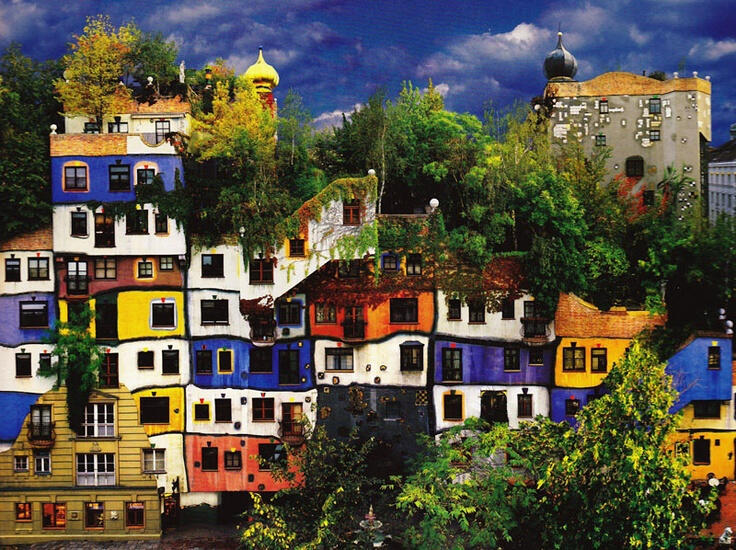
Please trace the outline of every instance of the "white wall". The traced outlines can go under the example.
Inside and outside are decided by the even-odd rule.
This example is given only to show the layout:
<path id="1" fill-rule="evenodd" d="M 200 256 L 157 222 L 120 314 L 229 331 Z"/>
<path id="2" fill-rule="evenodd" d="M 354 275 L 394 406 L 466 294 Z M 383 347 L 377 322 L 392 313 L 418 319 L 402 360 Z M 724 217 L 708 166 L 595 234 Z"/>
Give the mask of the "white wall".
<path id="1" fill-rule="evenodd" d="M 0 365 L 4 366 L 0 370 L 0 388 L 5 391 L 36 393 L 40 394 L 50 390 L 56 380 L 52 377 L 43 377 L 38 375 L 39 357 L 42 352 L 50 353 L 54 350 L 51 344 L 27 344 L 16 347 L 0 346 Z M 31 353 L 31 377 L 16 378 L 16 353 Z M 52 355 L 52 364 L 57 363 L 57 358 Z"/>
<path id="2" fill-rule="evenodd" d="M 171 338 L 158 340 L 139 340 L 123 343 L 115 347 L 111 347 L 111 352 L 119 354 L 119 377 L 120 383 L 128 387 L 131 392 L 144 387 L 159 386 L 184 385 L 190 381 L 190 369 L 189 344 L 187 340 Z M 179 374 L 162 374 L 162 350 L 179 350 Z M 138 351 L 154 351 L 154 369 L 138 369 Z"/>
<path id="3" fill-rule="evenodd" d="M 165 434 L 149 436 L 150 443 L 157 449 L 165 449 L 165 461 L 166 473 L 162 474 L 152 474 L 151 477 L 155 477 L 159 487 L 164 487 L 166 493 L 171 493 L 171 482 L 178 477 L 180 486 L 180 492 L 184 493 L 188 490 L 183 448 L 184 435 L 180 433 Z"/>
<path id="4" fill-rule="evenodd" d="M 44 250 L 42 251 L 12 251 L 0 252 L 0 288 L 0 294 L 19 294 L 35 292 L 54 292 L 54 259 L 51 250 Z M 49 276 L 47 280 L 29 280 L 28 273 L 28 258 L 48 258 Z M 6 281 L 5 267 L 5 260 L 11 258 L 11 253 L 15 259 L 20 259 L 20 282 L 10 282 Z"/>

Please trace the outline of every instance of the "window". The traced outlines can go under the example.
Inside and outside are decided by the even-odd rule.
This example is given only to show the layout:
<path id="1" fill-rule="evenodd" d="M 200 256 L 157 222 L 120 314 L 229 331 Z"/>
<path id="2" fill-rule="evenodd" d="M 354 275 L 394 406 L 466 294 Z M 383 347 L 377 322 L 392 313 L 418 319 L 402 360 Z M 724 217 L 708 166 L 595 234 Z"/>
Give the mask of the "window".
<path id="1" fill-rule="evenodd" d="M 591 372 L 607 372 L 607 348 L 591 348 Z"/>
<path id="2" fill-rule="evenodd" d="M 529 365 L 544 365 L 544 358 L 543 349 L 538 347 L 529 348 Z"/>
<path id="3" fill-rule="evenodd" d="M 388 420 L 401 418 L 401 403 L 397 400 L 388 400 L 385 402 L 384 413 L 384 418 Z"/>
<path id="4" fill-rule="evenodd" d="M 595 145 L 598 146 L 605 146 L 606 144 L 606 136 L 603 134 L 597 134 L 595 137 Z"/>
<path id="5" fill-rule="evenodd" d="M 585 371 L 585 348 L 573 346 L 563 348 L 563 371 Z"/>
<path id="6" fill-rule="evenodd" d="M 448 320 L 461 320 L 461 299 L 449 299 L 448 302 Z"/>
<path id="7" fill-rule="evenodd" d="M 117 388 L 119 384 L 118 373 L 118 353 L 106 353 L 99 370 L 99 383 L 101 388 Z"/>
<path id="8" fill-rule="evenodd" d="M 154 369 L 154 351 L 139 351 L 137 355 L 137 363 L 138 369 Z"/>
<path id="9" fill-rule="evenodd" d="M 45 528 L 59 528 L 57 529 L 65 528 L 66 524 L 66 505 L 63 503 L 42 503 L 42 527 Z"/>
<path id="10" fill-rule="evenodd" d="M 304 425 L 302 421 L 302 403 L 282 403 L 282 413 L 281 430 L 283 436 L 295 435 L 302 436 L 304 432 Z"/>
<path id="11" fill-rule="evenodd" d="M 503 299 L 501 306 L 502 306 L 502 319 L 515 319 L 515 300 L 511 297 L 507 297 Z"/>
<path id="12" fill-rule="evenodd" d="M 38 475 L 51 474 L 50 451 L 38 451 L 34 451 L 33 458 L 34 456 L 34 473 Z"/>
<path id="13" fill-rule="evenodd" d="M 271 470 L 274 464 L 282 463 L 285 458 L 285 453 L 283 453 L 283 445 L 272 443 L 268 443 L 264 444 L 258 444 L 259 470 L 263 471 L 267 471 Z"/>
<path id="14" fill-rule="evenodd" d="M 418 302 L 417 298 L 392 298 L 390 301 L 390 323 L 414 323 L 418 322 Z"/>
<path id="15" fill-rule="evenodd" d="M 18 522 L 32 522 L 32 505 L 28 502 L 23 503 L 15 503 L 15 520 Z"/>
<path id="16" fill-rule="evenodd" d="M 126 502 L 126 527 L 131 528 L 143 528 L 144 526 L 145 507 L 143 502 Z"/>
<path id="17" fill-rule="evenodd" d="M 360 225 L 360 201 L 356 199 L 349 201 L 343 201 L 343 225 Z"/>
<path id="18" fill-rule="evenodd" d="M 223 373 L 229 373 L 233 372 L 233 353 L 231 349 L 219 349 L 218 352 L 218 372 Z"/>
<path id="19" fill-rule="evenodd" d="M 137 263 L 138 271 L 138 278 L 142 279 L 145 278 L 153 278 L 153 262 L 145 260 L 146 261 L 141 261 Z"/>
<path id="20" fill-rule="evenodd" d="M 406 271 L 407 275 L 422 275 L 422 259 L 421 254 L 408 254 L 406 261 Z"/>
<path id="21" fill-rule="evenodd" d="M 145 209 L 141 209 L 126 215 L 126 234 L 148 234 L 148 211 Z"/>
<path id="22" fill-rule="evenodd" d="M 223 254 L 203 254 L 201 257 L 201 276 L 204 278 L 219 278 L 224 276 L 223 258 Z"/>
<path id="23" fill-rule="evenodd" d="M 212 324 L 229 324 L 228 305 L 228 300 L 224 299 L 219 300 L 201 300 L 201 325 Z"/>
<path id="24" fill-rule="evenodd" d="M 151 311 L 151 326 L 155 328 L 158 327 L 171 328 L 176 326 L 175 304 L 174 300 L 162 303 L 158 302 L 152 302 Z"/>
<path id="25" fill-rule="evenodd" d="M 338 260 L 338 277 L 343 278 L 356 278 L 360 276 L 360 272 L 361 264 L 360 260 L 354 260 Z"/>
<path id="26" fill-rule="evenodd" d="M 693 442 L 693 464 L 710 464 L 710 439 L 694 439 Z"/>
<path id="27" fill-rule="evenodd" d="M 454 393 L 456 394 L 445 394 L 443 397 L 443 404 L 444 420 L 463 420 L 463 398 L 462 394 Z"/>
<path id="28" fill-rule="evenodd" d="M 154 181 L 156 173 L 155 174 L 155 169 L 149 168 L 138 168 L 137 171 L 137 184 L 152 184 Z"/>
<path id="29" fill-rule="evenodd" d="M 95 279 L 112 280 L 116 279 L 116 258 L 95 258 Z"/>
<path id="30" fill-rule="evenodd" d="M 128 122 L 120 122 L 118 119 L 114 122 L 108 122 L 108 133 L 128 133 Z"/>
<path id="31" fill-rule="evenodd" d="M 224 466 L 226 470 L 242 470 L 242 456 L 241 451 L 237 450 L 238 451 L 224 451 Z"/>
<path id="32" fill-rule="evenodd" d="M 33 405 L 31 408 L 31 415 L 29 439 L 34 440 L 50 440 L 53 435 L 53 424 L 51 420 L 51 405 Z"/>
<path id="33" fill-rule="evenodd" d="M 485 302 L 482 300 L 468 300 L 469 314 L 469 323 L 485 323 Z"/>
<path id="34" fill-rule="evenodd" d="M 83 437 L 112 437 L 115 435 L 114 412 L 114 407 L 113 403 L 89 403 L 85 406 L 82 427 L 82 433 Z"/>
<path id="35" fill-rule="evenodd" d="M 143 449 L 143 473 L 165 473 L 166 469 L 165 464 L 165 449 Z"/>
<path id="36" fill-rule="evenodd" d="M 462 349 L 452 348 L 442 348 L 442 377 L 443 381 L 462 381 Z"/>
<path id="37" fill-rule="evenodd" d="M 115 246 L 114 219 L 112 215 L 101 213 L 96 213 L 94 217 L 95 221 L 95 247 L 105 247 L 107 248 Z"/>
<path id="38" fill-rule="evenodd" d="M 29 466 L 28 456 L 24 455 L 14 456 L 14 472 L 28 472 Z"/>
<path id="39" fill-rule="evenodd" d="M 213 370 L 212 359 L 212 350 L 196 350 L 196 374 L 203 374 L 208 375 L 212 374 Z"/>
<path id="40" fill-rule="evenodd" d="M 117 164 L 109 166 L 109 189 L 111 192 L 118 191 L 130 191 L 130 165 L 121 165 Z"/>
<path id="41" fill-rule="evenodd" d="M 306 257 L 305 246 L 305 239 L 289 239 L 289 256 L 296 257 Z"/>
<path id="42" fill-rule="evenodd" d="M 173 271 L 174 267 L 174 263 L 173 256 L 161 256 L 159 259 L 159 269 L 162 271 Z"/>
<path id="43" fill-rule="evenodd" d="M 155 225 L 155 233 L 160 234 L 164 234 L 168 233 L 168 218 L 165 214 L 159 213 L 155 213 L 154 219 Z"/>
<path id="44" fill-rule="evenodd" d="M 336 323 L 336 309 L 333 304 L 317 303 L 315 306 L 315 323 Z"/>
<path id="45" fill-rule="evenodd" d="M 88 293 L 88 283 L 89 281 L 87 272 L 88 266 L 87 261 L 69 261 L 67 264 L 67 275 L 66 279 L 67 285 L 67 291 L 69 295 L 83 295 Z"/>
<path id="46" fill-rule="evenodd" d="M 221 399 L 215 399 L 215 422 L 232 422 L 232 413 L 231 400 L 228 398 Z"/>
<path id="47" fill-rule="evenodd" d="M 18 378 L 25 377 L 30 377 L 32 373 L 31 370 L 31 353 L 15 353 L 15 360 L 16 372 L 15 376 Z"/>
<path id="48" fill-rule="evenodd" d="M 171 132 L 170 124 L 170 120 L 159 120 L 155 122 L 155 143 L 157 144 L 161 142 L 165 139 L 166 135 Z"/>
<path id="49" fill-rule="evenodd" d="M 274 398 L 253 398 L 252 403 L 253 407 L 252 414 L 253 421 L 273 421 L 275 418 L 275 413 Z"/>
<path id="50" fill-rule="evenodd" d="M 140 424 L 169 424 L 169 397 L 140 397 Z"/>
<path id="51" fill-rule="evenodd" d="M 87 223 L 87 213 L 85 212 L 73 211 L 75 212 L 71 212 L 71 236 L 88 236 Z"/>
<path id="52" fill-rule="evenodd" d="M 194 421 L 210 421 L 210 403 L 194 403 Z"/>
<path id="53" fill-rule="evenodd" d="M 77 486 L 107 486 L 115 484 L 115 474 L 114 453 L 87 453 L 83 454 L 77 454 Z"/>
<path id="54" fill-rule="evenodd" d="M 44 328 L 48 327 L 48 306 L 47 302 L 40 302 L 33 301 L 29 302 L 20 302 L 20 328 Z"/>
<path id="55" fill-rule="evenodd" d="M 383 255 L 382 260 L 383 263 L 382 268 L 384 271 L 388 271 L 392 272 L 397 271 L 399 266 L 398 263 L 398 258 L 396 254 L 391 253 Z"/>
<path id="56" fill-rule="evenodd" d="M 625 164 L 625 173 L 626 177 L 630 177 L 639 178 L 643 177 L 644 173 L 644 162 L 642 157 L 638 156 L 628 157 Z"/>
<path id="57" fill-rule="evenodd" d="M 349 371 L 353 371 L 354 366 L 353 363 L 353 348 L 325 348 L 326 357 L 325 368 L 326 370 Z"/>
<path id="58" fill-rule="evenodd" d="M 104 504 L 100 502 L 85 502 L 85 528 L 96 529 L 104 529 Z"/>
<path id="59" fill-rule="evenodd" d="M 599 113 L 601 114 L 605 114 L 609 113 L 609 105 L 608 100 L 604 99 L 602 99 L 599 103 Z"/>
<path id="60" fill-rule="evenodd" d="M 250 261 L 249 278 L 251 284 L 258 283 L 273 283 L 273 263 L 271 259 L 254 259 Z"/>
<path id="61" fill-rule="evenodd" d="M 20 259 L 13 258 L 9 258 L 5 260 L 5 282 L 21 282 L 20 265 Z"/>
<path id="62" fill-rule="evenodd" d="M 85 122 L 84 124 L 84 128 L 83 132 L 86 134 L 99 134 L 100 131 L 99 126 L 96 122 Z"/>
<path id="63" fill-rule="evenodd" d="M 39 356 L 39 372 L 48 372 L 51 367 L 51 354 L 47 353 L 40 353 Z"/>
<path id="64" fill-rule="evenodd" d="M 569 398 L 565 400 L 565 416 L 575 416 L 579 412 L 580 408 L 580 400 L 575 398 Z"/>
<path id="65" fill-rule="evenodd" d="M 693 400 L 693 418 L 706 418 L 713 419 L 720 418 L 721 414 L 721 402 L 717 400 Z"/>
<path id="66" fill-rule="evenodd" d="M 708 369 L 721 369 L 721 351 L 719 346 L 709 346 L 708 351 Z"/>
<path id="67" fill-rule="evenodd" d="M 202 454 L 201 469 L 204 471 L 218 471 L 218 447 L 202 447 Z"/>
<path id="68" fill-rule="evenodd" d="M 532 395 L 528 394 L 517 394 L 517 418 L 532 418 Z"/>
<path id="69" fill-rule="evenodd" d="M 301 302 L 297 301 L 280 301 L 278 307 L 278 319 L 280 325 L 301 325 Z"/>
<path id="70" fill-rule="evenodd" d="M 652 98 L 650 99 L 649 100 L 649 114 L 660 114 L 661 112 L 661 99 L 659 98 Z"/>
<path id="71" fill-rule="evenodd" d="M 179 374 L 179 350 L 162 350 L 162 374 Z"/>
<path id="72" fill-rule="evenodd" d="M 249 355 L 250 371 L 252 373 L 272 373 L 272 352 L 271 348 L 254 348 L 256 347 L 250 349 Z"/>
<path id="73" fill-rule="evenodd" d="M 49 280 L 49 258 L 28 258 L 28 280 Z"/>
<path id="74" fill-rule="evenodd" d="M 299 372 L 299 357 L 298 350 L 279 350 L 278 354 L 279 366 L 278 364 L 279 372 L 279 385 L 295 385 L 300 383 Z"/>
<path id="75" fill-rule="evenodd" d="M 404 344 L 400 346 L 400 371 L 421 371 L 423 368 L 423 346 L 416 344 Z"/>
<path id="76" fill-rule="evenodd" d="M 520 352 L 519 348 L 511 347 L 505 347 L 504 350 L 504 371 L 508 372 L 511 371 L 520 371 Z"/>
<path id="77" fill-rule="evenodd" d="M 650 129 L 649 132 L 649 137 L 650 141 L 660 141 L 660 130 L 658 129 Z"/>
<path id="78" fill-rule="evenodd" d="M 87 188 L 87 166 L 66 166 L 64 174 L 64 187 L 65 191 L 85 191 Z"/>

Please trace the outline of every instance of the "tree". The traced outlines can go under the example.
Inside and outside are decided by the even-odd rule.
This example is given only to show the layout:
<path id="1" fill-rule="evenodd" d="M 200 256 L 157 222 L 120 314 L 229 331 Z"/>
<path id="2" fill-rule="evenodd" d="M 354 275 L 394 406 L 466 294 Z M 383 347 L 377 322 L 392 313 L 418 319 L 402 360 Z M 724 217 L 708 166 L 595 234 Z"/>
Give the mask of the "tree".
<path id="1" fill-rule="evenodd" d="M 55 85 L 67 115 L 89 115 L 94 116 L 101 131 L 103 115 L 124 111 L 128 106 L 131 95 L 130 90 L 120 81 L 124 77 L 126 62 L 131 53 L 131 45 L 133 41 L 133 25 L 114 29 L 108 16 L 99 15 L 95 17 L 89 17 L 81 35 L 75 35 L 76 42 L 69 44 L 70 53 L 64 56 L 63 63 L 65 67 L 64 78 L 56 80 Z"/>
<path id="2" fill-rule="evenodd" d="M 130 75 L 140 87 L 147 86 L 147 80 L 149 76 L 153 77 L 154 86 L 157 93 L 161 93 L 162 87 L 165 91 L 170 89 L 172 84 L 178 80 L 179 71 L 176 61 L 178 53 L 178 47 L 174 41 L 166 41 L 160 32 L 143 32 L 130 24 L 130 32 L 132 36 L 126 61 Z"/>

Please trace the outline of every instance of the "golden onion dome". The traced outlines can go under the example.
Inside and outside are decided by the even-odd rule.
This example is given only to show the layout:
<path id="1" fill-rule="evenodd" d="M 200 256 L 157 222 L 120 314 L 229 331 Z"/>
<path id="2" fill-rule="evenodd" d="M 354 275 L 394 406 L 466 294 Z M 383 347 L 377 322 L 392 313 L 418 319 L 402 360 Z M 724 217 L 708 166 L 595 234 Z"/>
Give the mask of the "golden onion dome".
<path id="1" fill-rule="evenodd" d="M 265 62 L 263 55 L 263 48 L 259 46 L 259 52 L 257 61 L 247 69 L 243 76 L 254 83 L 257 91 L 262 92 L 269 92 L 279 84 L 279 76 L 277 72 L 272 66 Z"/>

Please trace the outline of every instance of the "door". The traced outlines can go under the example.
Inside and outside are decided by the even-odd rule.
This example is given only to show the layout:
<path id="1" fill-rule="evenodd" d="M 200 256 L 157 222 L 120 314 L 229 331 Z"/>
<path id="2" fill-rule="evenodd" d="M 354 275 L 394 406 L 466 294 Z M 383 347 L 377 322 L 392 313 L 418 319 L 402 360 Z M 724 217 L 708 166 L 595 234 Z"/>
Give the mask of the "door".
<path id="1" fill-rule="evenodd" d="M 497 423 L 508 423 L 507 400 L 505 391 L 484 391 L 481 396 L 481 418 L 490 424 Z"/>

